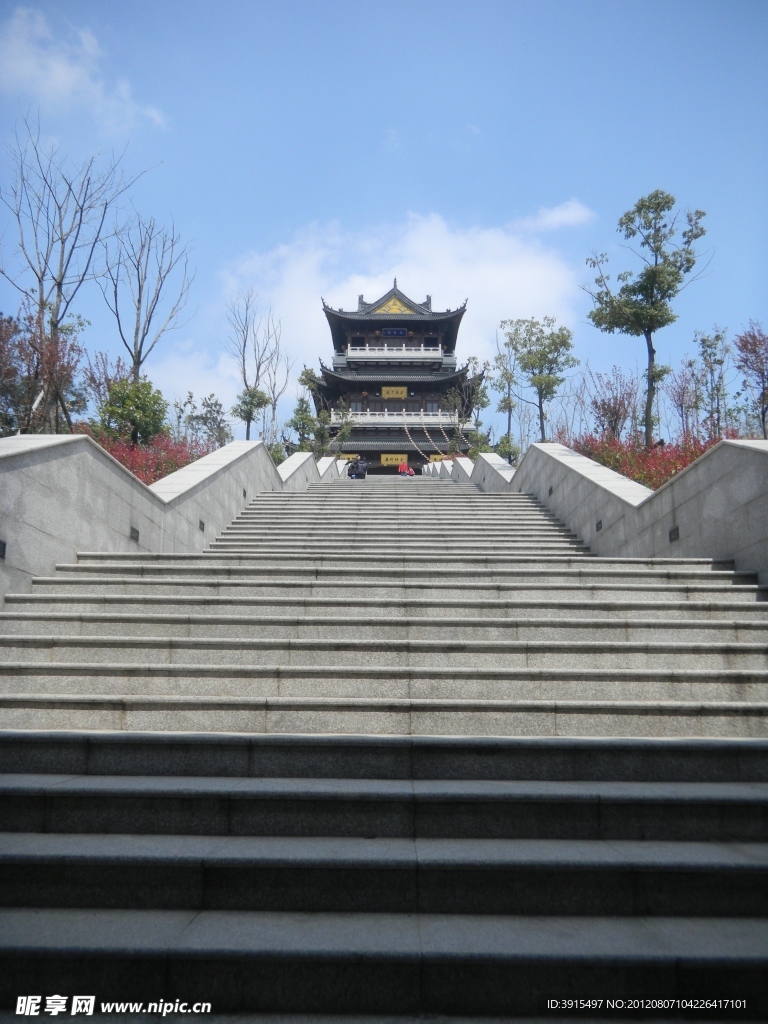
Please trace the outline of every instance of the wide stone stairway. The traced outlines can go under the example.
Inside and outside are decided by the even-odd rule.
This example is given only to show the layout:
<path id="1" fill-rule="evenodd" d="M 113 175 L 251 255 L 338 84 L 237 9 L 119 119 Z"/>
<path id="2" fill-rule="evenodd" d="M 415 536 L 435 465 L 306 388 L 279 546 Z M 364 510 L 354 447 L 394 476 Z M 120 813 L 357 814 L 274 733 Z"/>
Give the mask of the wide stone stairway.
<path id="1" fill-rule="evenodd" d="M 0 620 L 0 989 L 0 1008 L 13 1009 L 19 994 L 95 994 L 99 1001 L 209 1001 L 215 1012 L 490 1016 L 768 1018 L 768 592 L 753 575 L 708 560 L 597 559 L 530 495 L 490 495 L 446 480 L 375 477 L 285 493 L 261 493 L 206 552 L 197 555 L 83 554 L 22 594 L 8 596 Z M 547 1000 L 602 999 L 589 1011 Z M 721 1000 L 715 1007 L 684 1006 L 695 999 Z M 632 997 L 669 1003 L 631 1007 Z"/>

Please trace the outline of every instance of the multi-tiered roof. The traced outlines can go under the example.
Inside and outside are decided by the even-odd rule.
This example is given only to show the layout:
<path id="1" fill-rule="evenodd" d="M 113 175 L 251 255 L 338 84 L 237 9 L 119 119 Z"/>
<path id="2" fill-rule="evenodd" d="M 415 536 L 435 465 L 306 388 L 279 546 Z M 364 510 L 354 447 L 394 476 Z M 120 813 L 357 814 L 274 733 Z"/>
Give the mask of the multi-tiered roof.
<path id="1" fill-rule="evenodd" d="M 322 380 L 315 397 L 316 407 L 332 410 L 332 433 L 337 432 L 342 421 L 337 409 L 340 399 L 349 407 L 354 425 L 350 438 L 337 448 L 341 453 L 363 453 L 373 462 L 386 463 L 395 454 L 406 454 L 416 465 L 433 455 L 446 453 L 452 441 L 456 448 L 456 416 L 445 407 L 445 392 L 466 390 L 467 368 L 457 368 L 455 351 L 458 329 L 467 305 L 443 312 L 433 311 L 430 295 L 421 303 L 415 302 L 398 289 L 396 279 L 392 288 L 375 302 L 367 302 L 360 294 L 356 311 L 332 308 L 323 301 L 323 309 L 331 330 L 334 350 L 332 367 L 321 364 Z M 458 436 L 458 448 L 466 448 L 466 442 Z"/>

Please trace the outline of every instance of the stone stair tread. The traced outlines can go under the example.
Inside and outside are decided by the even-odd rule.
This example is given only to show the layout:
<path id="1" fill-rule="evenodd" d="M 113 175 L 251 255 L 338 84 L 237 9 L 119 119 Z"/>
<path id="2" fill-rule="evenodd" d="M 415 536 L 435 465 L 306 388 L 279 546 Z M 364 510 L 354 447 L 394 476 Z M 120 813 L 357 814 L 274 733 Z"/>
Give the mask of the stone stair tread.
<path id="1" fill-rule="evenodd" d="M 337 649 L 371 653 L 381 646 L 382 652 L 391 653 L 390 642 L 372 639 L 336 638 L 250 638 L 108 635 L 0 634 L 0 646 L 39 647 L 49 646 L 78 648 L 100 646 L 169 647 L 199 650 L 209 647 L 216 649 L 294 649 L 307 651 Z M 564 640 L 446 639 L 426 640 L 403 638 L 398 643 L 398 653 L 438 650 L 442 653 L 467 651 L 480 653 L 489 650 L 511 653 L 517 651 L 596 651 L 606 649 L 621 653 L 654 652 L 713 652 L 765 654 L 768 669 L 768 651 L 763 643 L 690 641 L 682 645 L 679 641 Z"/>
<path id="2" fill-rule="evenodd" d="M 768 805 L 768 782 L 669 782 L 494 780 L 430 780 L 295 778 L 241 778 L 197 776 L 101 776 L 0 774 L 0 793 L 4 796 L 65 795 L 134 796 L 188 798 L 217 797 L 224 799 L 374 801 L 421 801 L 548 802 L 597 803 L 609 802 L 698 803 L 709 801 L 753 804 L 756 808 Z"/>
<path id="3" fill-rule="evenodd" d="M 378 867 L 546 867 L 690 870 L 703 869 L 768 871 L 768 843 L 661 841 L 657 840 L 463 839 L 259 836 L 232 836 L 33 833 L 0 832 L 0 865 L 17 861 L 89 862 L 93 861 L 250 864 L 321 867 L 328 865 L 365 868 Z"/>
<path id="4" fill-rule="evenodd" d="M 712 620 L 692 618 L 670 621 L 666 618 L 594 618 L 584 615 L 577 617 L 493 616 L 466 615 L 457 623 L 455 616 L 374 615 L 346 614 L 341 622 L 338 615 L 266 614 L 262 615 L 168 612 L 110 612 L 49 610 L 44 611 L 8 611 L 0 613 L 0 639 L 11 634 L 2 633 L 3 625 L 13 623 L 93 623 L 130 624 L 243 625 L 307 627 L 332 626 L 352 632 L 363 628 L 396 627 L 402 630 L 412 629 L 451 630 L 456 640 L 456 630 L 477 628 L 513 630 L 521 627 L 527 630 L 542 629 L 557 631 L 567 629 L 582 631 L 586 635 L 592 629 L 604 629 L 617 632 L 637 629 L 643 631 L 671 630 L 682 633 L 692 630 L 704 630 L 713 634 L 742 629 L 748 632 L 768 631 L 768 621 L 742 618 Z M 743 610 L 732 605 L 728 608 L 732 612 Z"/>
<path id="5" fill-rule="evenodd" d="M 527 712 L 553 715 L 583 712 L 625 715 L 633 713 L 667 715 L 758 715 L 761 719 L 768 716 L 768 702 L 756 701 L 587 700 L 509 700 L 477 697 L 465 699 L 446 698 L 294 697 L 279 698 L 206 695 L 179 695 L 175 693 L 106 695 L 97 693 L 14 692 L 0 695 L 0 707 L 26 706 L 101 707 L 106 709 L 201 708 L 268 712 L 285 710 L 382 712 L 403 713 L 458 712 L 523 714 Z M 98 671 L 98 666 L 86 666 L 82 670 Z M 142 668 L 143 673 L 150 674 L 149 668 Z M 254 732 L 252 727 L 243 731 Z M 27 668 L 22 664 L 16 668 Z"/>
<path id="6" fill-rule="evenodd" d="M 86 605 L 97 604 L 107 607 L 116 605 L 150 607 L 155 605 L 212 608 L 212 614 L 223 614 L 215 610 L 226 605 L 246 609 L 293 607 L 302 612 L 307 609 L 349 609 L 349 600 L 344 598 L 308 596 L 299 599 L 292 597 L 234 595 L 228 596 L 183 594 L 170 599 L 168 595 L 155 595 L 86 593 L 78 595 L 78 605 L 91 615 Z M 670 612 L 697 614 L 723 613 L 764 617 L 764 611 L 759 602 L 705 601 L 631 601 L 616 599 L 589 602 L 589 613 L 663 613 L 667 622 Z M 522 618 L 529 619 L 534 611 L 543 617 L 549 611 L 547 618 L 564 612 L 585 611 L 585 602 L 565 599 L 543 601 L 539 599 L 524 601 L 511 598 L 465 598 L 444 598 L 438 607 L 467 610 L 514 611 Z M 357 610 L 380 609 L 419 612 L 434 611 L 436 602 L 422 598 L 362 597 L 354 601 Z M 34 609 L 61 603 L 71 609 L 71 602 L 66 595 L 51 593 L 17 593 L 5 595 L 6 606 L 12 606 L 11 615 L 34 615 L 45 614 L 39 611 L 16 611 L 17 606 L 27 605 Z M 233 611 L 224 614 L 245 614 Z M 80 612 L 68 612 L 76 616 Z"/>
<path id="7" fill-rule="evenodd" d="M 690 781 L 768 781 L 768 739 L 634 737 L 630 738 L 441 736 L 310 734 L 251 734 L 203 731 L 183 732 L 64 730 L 5 730 L 0 733 L 0 765 L 6 774 L 189 775 L 240 777 L 470 778 L 647 780 Z"/>
<path id="8" fill-rule="evenodd" d="M 450 959 L 536 960 L 617 963 L 673 961 L 679 964 L 761 964 L 768 956 L 768 919 L 507 917 L 463 915 L 146 910 L 107 910 L 0 908 L 0 952 L 72 955 L 95 953 L 105 956 L 167 956 L 277 958 L 293 956 L 327 959 L 352 958 L 357 962 L 372 958 L 392 958 L 397 960 Z"/>

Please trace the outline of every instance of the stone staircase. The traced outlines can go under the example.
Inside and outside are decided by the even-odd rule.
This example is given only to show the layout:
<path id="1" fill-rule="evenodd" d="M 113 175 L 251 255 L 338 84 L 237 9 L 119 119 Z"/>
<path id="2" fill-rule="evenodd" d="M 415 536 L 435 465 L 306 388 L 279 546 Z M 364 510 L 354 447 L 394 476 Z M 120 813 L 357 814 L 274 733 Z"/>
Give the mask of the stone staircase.
<path id="1" fill-rule="evenodd" d="M 751 574 L 705 560 L 597 559 L 529 495 L 489 495 L 448 480 L 373 478 L 294 493 L 261 493 L 203 555 L 82 555 L 25 594 L 8 596 L 0 627 L 0 1005 L 11 1009 L 20 993 L 97 993 L 97 1000 L 209 1000 L 216 1012 L 554 1017 L 547 999 L 746 999 L 746 1008 L 718 1005 L 716 1019 L 768 1017 L 768 595 Z"/>

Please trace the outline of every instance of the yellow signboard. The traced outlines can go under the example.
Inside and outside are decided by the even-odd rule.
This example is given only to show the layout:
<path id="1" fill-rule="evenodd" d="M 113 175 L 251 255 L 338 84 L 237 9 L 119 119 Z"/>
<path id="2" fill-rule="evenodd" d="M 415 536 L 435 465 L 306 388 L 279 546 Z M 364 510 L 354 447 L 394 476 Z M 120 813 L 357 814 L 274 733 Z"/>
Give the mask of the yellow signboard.
<path id="1" fill-rule="evenodd" d="M 343 453 L 339 453 L 337 457 L 342 460 L 352 461 L 360 458 L 359 454 Z"/>
<path id="2" fill-rule="evenodd" d="M 407 387 L 397 386 L 386 386 L 381 389 L 382 391 L 382 399 L 403 399 L 407 398 L 408 391 Z"/>
<path id="3" fill-rule="evenodd" d="M 441 454 L 430 454 L 429 458 L 430 462 L 439 462 L 444 460 L 445 456 Z"/>
<path id="4" fill-rule="evenodd" d="M 407 454 L 383 453 L 381 455 L 381 465 L 398 465 L 403 462 L 408 462 L 408 458 Z"/>

